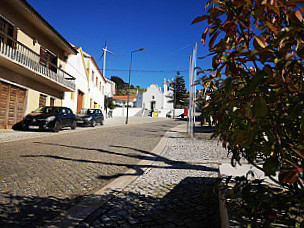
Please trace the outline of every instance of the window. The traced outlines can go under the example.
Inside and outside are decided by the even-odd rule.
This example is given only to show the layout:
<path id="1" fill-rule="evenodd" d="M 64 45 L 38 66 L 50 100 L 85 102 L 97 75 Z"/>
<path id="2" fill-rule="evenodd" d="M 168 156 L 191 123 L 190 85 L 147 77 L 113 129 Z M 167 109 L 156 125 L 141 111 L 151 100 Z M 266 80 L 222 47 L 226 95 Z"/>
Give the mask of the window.
<path id="1" fill-rule="evenodd" d="M 92 82 L 94 82 L 94 71 L 92 71 Z"/>
<path id="2" fill-rule="evenodd" d="M 0 38 L 1 42 L 3 42 L 7 44 L 7 45 L 11 47 L 15 47 L 16 46 L 16 42 L 13 40 L 16 40 L 17 36 L 17 31 L 15 26 L 14 26 L 4 19 L 0 17 Z"/>
<path id="3" fill-rule="evenodd" d="M 56 73 L 57 73 L 57 56 L 49 51 L 49 50 L 41 46 L 40 49 L 40 64 L 46 67 L 52 71 Z"/>
<path id="4" fill-rule="evenodd" d="M 96 77 L 96 87 L 98 87 L 98 77 Z"/>
<path id="5" fill-rule="evenodd" d="M 101 83 L 100 81 L 99 88 L 101 91 Z"/>
<path id="6" fill-rule="evenodd" d="M 155 99 L 155 96 L 153 94 L 152 99 Z"/>

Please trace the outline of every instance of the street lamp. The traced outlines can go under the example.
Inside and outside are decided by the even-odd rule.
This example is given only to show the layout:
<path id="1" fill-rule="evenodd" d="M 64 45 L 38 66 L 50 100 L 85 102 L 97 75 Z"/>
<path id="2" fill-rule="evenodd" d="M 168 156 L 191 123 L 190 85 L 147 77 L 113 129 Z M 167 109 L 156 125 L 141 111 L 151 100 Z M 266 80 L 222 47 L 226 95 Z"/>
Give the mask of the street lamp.
<path id="1" fill-rule="evenodd" d="M 130 79 L 131 75 L 132 59 L 132 54 L 135 52 L 142 51 L 145 49 L 143 48 L 140 49 L 132 51 L 131 52 L 130 68 L 129 69 L 129 79 L 128 90 L 127 105 L 127 111 L 126 120 L 126 124 L 128 124 L 128 110 L 129 104 L 130 88 Z"/>

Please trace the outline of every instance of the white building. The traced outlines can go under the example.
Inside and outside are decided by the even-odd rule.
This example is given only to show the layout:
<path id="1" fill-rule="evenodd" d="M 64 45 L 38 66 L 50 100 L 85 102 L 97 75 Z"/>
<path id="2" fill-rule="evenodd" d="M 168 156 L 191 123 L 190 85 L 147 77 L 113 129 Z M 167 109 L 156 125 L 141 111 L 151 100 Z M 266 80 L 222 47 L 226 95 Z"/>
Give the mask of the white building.
<path id="1" fill-rule="evenodd" d="M 151 110 L 158 109 L 165 109 L 172 110 L 173 108 L 173 102 L 169 102 L 173 100 L 173 92 L 171 88 L 169 86 L 170 82 L 166 81 L 166 79 L 164 79 L 163 88 L 163 92 L 161 88 L 162 87 L 160 87 L 154 83 L 148 87 L 146 92 L 140 93 L 137 94 L 135 105 L 136 107 L 140 107 L 144 109 Z"/>
<path id="2" fill-rule="evenodd" d="M 103 76 L 95 61 L 93 57 L 83 51 L 81 47 L 77 48 L 78 54 L 69 58 L 67 62 L 67 71 L 75 75 L 75 83 L 76 87 L 75 92 L 66 92 L 64 96 L 63 105 L 71 108 L 75 112 L 79 111 L 82 108 L 97 108 L 104 109 L 104 98 L 105 94 L 106 80 Z"/>
<path id="3" fill-rule="evenodd" d="M 89 90 L 90 102 L 90 107 L 93 108 L 99 108 L 104 111 L 104 100 L 105 92 L 106 80 L 100 70 L 96 62 L 93 57 L 87 59 L 91 62 L 90 63 L 87 67 L 87 68 L 89 72 L 89 84 L 90 92 Z"/>
<path id="4" fill-rule="evenodd" d="M 105 92 L 105 96 L 109 97 L 113 97 L 116 93 L 116 83 L 112 81 L 111 80 L 106 78 L 107 84 L 106 82 Z"/>
<path id="5" fill-rule="evenodd" d="M 127 95 L 125 96 L 113 96 L 113 103 L 116 105 L 123 107 L 127 107 L 127 102 L 129 106 L 130 107 L 134 107 L 135 102 L 136 104 L 136 98 L 138 97 L 130 95 L 129 98 L 129 104 L 128 101 L 128 97 Z"/>

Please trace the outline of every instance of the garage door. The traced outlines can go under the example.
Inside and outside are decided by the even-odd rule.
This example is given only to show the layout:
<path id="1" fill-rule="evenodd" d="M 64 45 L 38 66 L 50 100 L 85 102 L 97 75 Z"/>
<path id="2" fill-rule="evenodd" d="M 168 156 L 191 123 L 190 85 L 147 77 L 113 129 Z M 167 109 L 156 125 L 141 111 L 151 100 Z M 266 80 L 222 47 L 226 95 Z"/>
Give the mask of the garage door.
<path id="1" fill-rule="evenodd" d="M 21 120 L 22 120 L 24 114 L 25 108 L 26 90 L 20 88 L 3 82 L 0 82 L 0 128 L 10 128 L 16 123 Z"/>

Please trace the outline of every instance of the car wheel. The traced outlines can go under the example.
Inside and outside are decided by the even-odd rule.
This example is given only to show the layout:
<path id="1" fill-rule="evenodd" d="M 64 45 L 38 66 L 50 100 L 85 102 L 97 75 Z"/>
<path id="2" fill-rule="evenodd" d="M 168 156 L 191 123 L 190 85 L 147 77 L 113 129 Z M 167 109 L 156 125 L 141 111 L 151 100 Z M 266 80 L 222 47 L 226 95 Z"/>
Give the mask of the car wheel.
<path id="1" fill-rule="evenodd" d="M 56 121 L 53 128 L 53 132 L 59 132 L 60 130 L 60 125 L 59 121 Z"/>
<path id="2" fill-rule="evenodd" d="M 101 120 L 100 125 L 103 125 L 103 120 Z"/>
<path id="3" fill-rule="evenodd" d="M 72 130 L 75 130 L 77 125 L 77 122 L 75 121 L 73 121 L 71 127 Z"/>
<path id="4" fill-rule="evenodd" d="M 97 121 L 93 120 L 91 122 L 91 127 L 95 127 L 96 126 L 96 122 Z"/>

